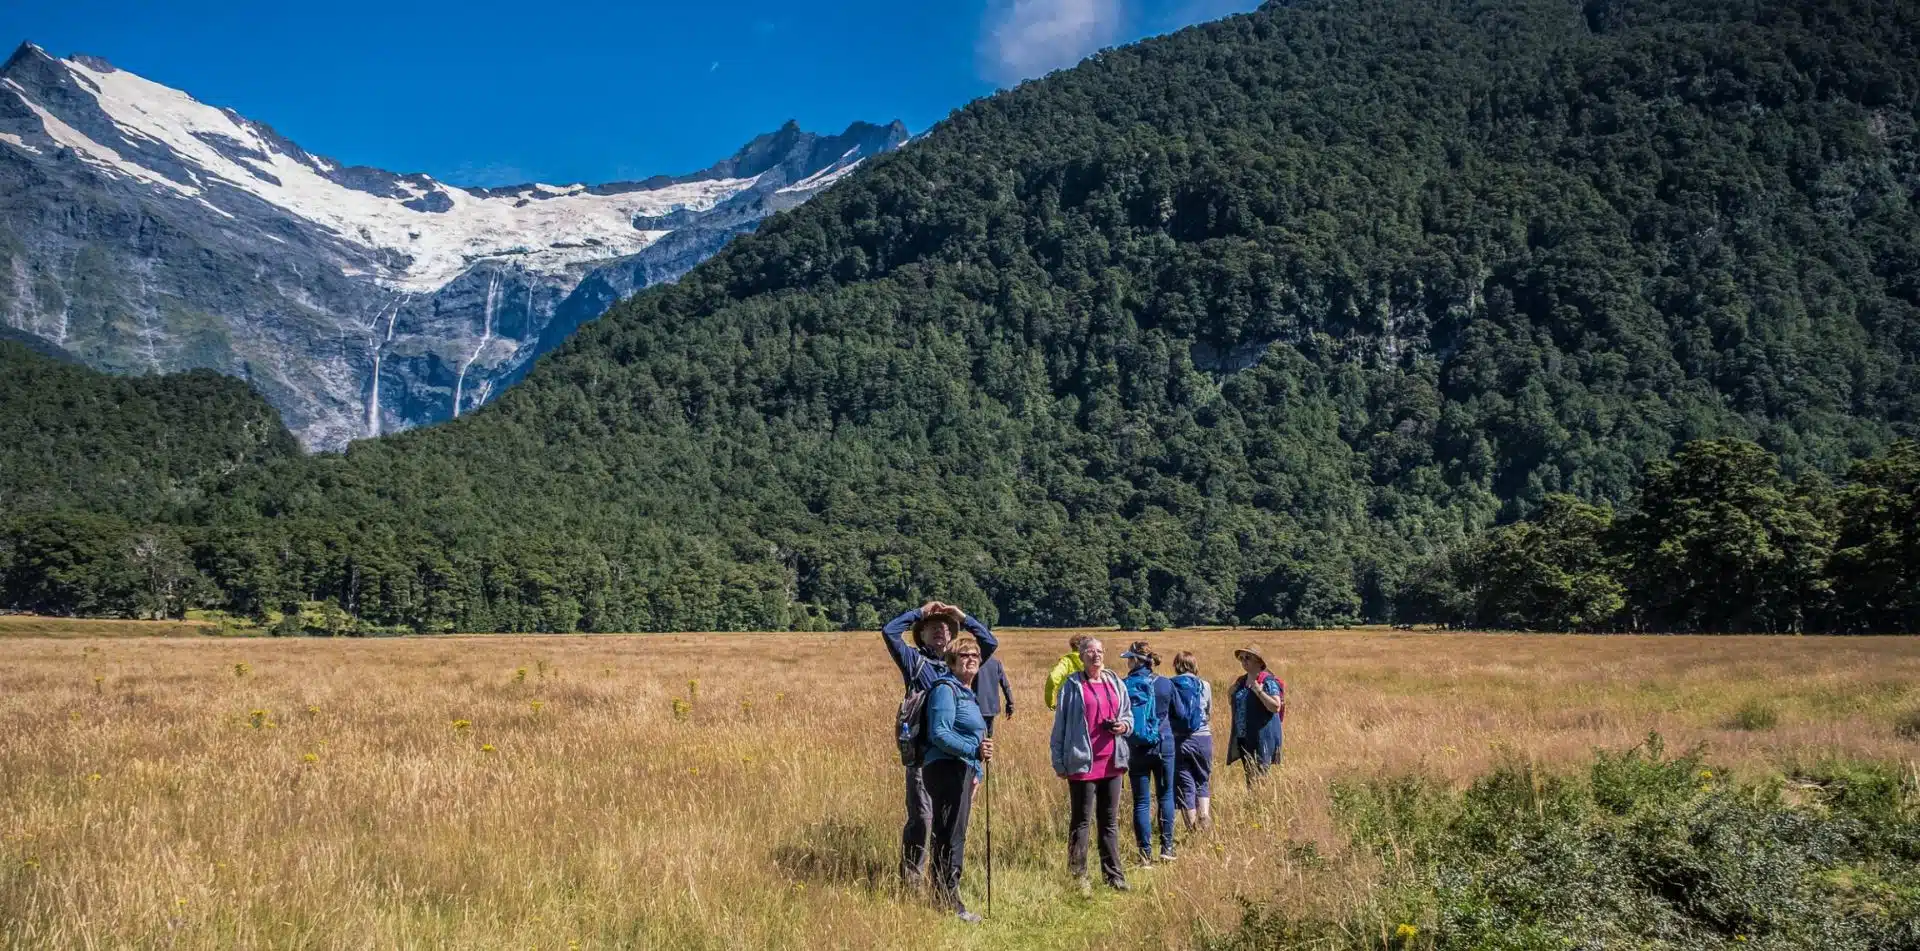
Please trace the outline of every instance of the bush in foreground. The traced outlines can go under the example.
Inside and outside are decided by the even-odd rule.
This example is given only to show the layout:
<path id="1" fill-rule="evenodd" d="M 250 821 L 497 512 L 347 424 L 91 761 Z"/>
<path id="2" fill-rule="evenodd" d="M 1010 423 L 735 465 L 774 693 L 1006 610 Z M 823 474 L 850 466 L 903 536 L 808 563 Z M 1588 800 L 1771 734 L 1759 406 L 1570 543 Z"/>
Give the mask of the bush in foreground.
<path id="1" fill-rule="evenodd" d="M 1706 764 L 1697 752 L 1669 757 L 1657 736 L 1623 753 L 1600 753 L 1585 778 L 1544 774 L 1527 763 L 1510 762 L 1457 795 L 1417 777 L 1341 787 L 1335 802 L 1353 846 L 1384 865 L 1389 887 L 1354 906 L 1347 921 L 1310 920 L 1288 913 L 1285 902 L 1249 907 L 1237 932 L 1206 944 L 1212 950 L 1301 947 L 1533 951 L 1615 948 L 1660 949 L 1738 948 L 1897 951 L 1920 948 L 1920 792 L 1915 775 L 1879 765 L 1827 764 L 1784 778 L 1740 781 Z"/>

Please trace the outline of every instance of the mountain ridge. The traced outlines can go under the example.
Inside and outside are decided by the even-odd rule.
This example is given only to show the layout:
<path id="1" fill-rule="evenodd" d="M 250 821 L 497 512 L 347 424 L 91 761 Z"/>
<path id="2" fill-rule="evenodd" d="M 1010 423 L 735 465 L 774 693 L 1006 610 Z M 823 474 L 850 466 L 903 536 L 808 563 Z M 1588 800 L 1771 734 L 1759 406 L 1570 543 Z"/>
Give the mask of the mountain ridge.
<path id="1" fill-rule="evenodd" d="M 310 448 L 337 449 L 356 438 L 458 416 L 483 403 L 563 334 L 544 332 L 557 314 L 567 328 L 591 319 L 618 295 L 677 275 L 770 213 L 799 204 L 871 155 L 897 148 L 907 137 L 904 127 L 853 123 L 837 137 L 805 132 L 790 122 L 701 171 L 619 184 L 461 188 L 425 175 L 346 165 L 297 145 L 266 125 L 127 72 L 94 55 L 60 59 L 24 42 L 0 69 L 0 182 L 11 227 L 0 235 L 0 269 L 14 272 L 0 293 L 0 321 L 55 342 L 97 368 L 118 372 L 153 372 L 204 366 L 257 381 Z"/>

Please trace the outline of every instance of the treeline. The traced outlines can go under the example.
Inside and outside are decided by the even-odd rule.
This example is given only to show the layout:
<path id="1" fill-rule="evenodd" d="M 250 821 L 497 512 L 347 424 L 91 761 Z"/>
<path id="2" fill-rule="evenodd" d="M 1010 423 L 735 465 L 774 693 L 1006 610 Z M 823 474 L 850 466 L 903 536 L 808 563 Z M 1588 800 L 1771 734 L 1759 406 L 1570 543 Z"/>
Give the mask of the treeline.
<path id="1" fill-rule="evenodd" d="M 968 105 L 902 151 L 877 158 L 801 208 L 774 217 L 672 286 L 648 289 L 584 328 L 490 406 L 450 424 L 356 444 L 340 456 L 236 458 L 220 447 L 39 413 L 60 439 L 0 446 L 11 537 L 72 541 L 14 550 L 6 607 L 61 613 L 216 608 L 312 630 L 684 630 L 866 625 L 897 605 L 939 596 L 1005 625 L 1345 624 L 1422 617 L 1545 626 L 1540 609 L 1483 613 L 1472 577 L 1443 567 L 1495 532 L 1562 509 L 1561 496 L 1627 505 L 1654 465 L 1695 439 L 1735 438 L 1766 447 L 1791 492 L 1831 479 L 1824 506 L 1841 507 L 1851 464 L 1920 434 L 1920 56 L 1920 5 L 1844 0 L 1512 0 L 1299 0 L 1147 41 Z M 1848 538 L 1790 550 L 1810 568 L 1768 568 L 1834 591 L 1683 613 L 1688 598 L 1745 597 L 1731 582 L 1665 595 L 1659 567 L 1608 531 L 1603 565 L 1624 603 L 1559 626 L 1853 630 L 1882 623 L 1837 615 Z"/>
<path id="2" fill-rule="evenodd" d="M 1454 627 L 1529 630 L 1745 633 L 1920 633 L 1920 442 L 1901 440 L 1878 458 L 1856 463 L 1838 487 L 1814 476 L 1794 482 L 1781 475 L 1777 458 L 1748 441 L 1697 441 L 1649 469 L 1636 496 L 1620 510 L 1554 494 L 1533 518 L 1496 529 L 1474 543 L 1428 560 L 1402 591 L 1396 616 L 1404 623 L 1437 623 Z"/>
<path id="3" fill-rule="evenodd" d="M 1556 494 L 1532 517 L 1425 560 L 1410 572 L 1386 621 L 1479 629 L 1739 633 L 1920 633 L 1920 442 L 1903 439 L 1878 458 L 1857 462 L 1837 486 L 1816 475 L 1792 482 L 1782 475 L 1776 457 L 1748 441 L 1700 440 L 1648 468 L 1638 493 L 1620 509 Z M 179 617 L 191 608 L 220 608 L 277 626 L 280 633 L 360 634 L 384 631 L 575 631 L 872 628 L 895 602 L 861 602 L 845 618 L 793 602 L 776 577 L 756 577 L 717 560 L 672 577 L 628 573 L 593 554 L 529 545 L 472 559 L 456 555 L 409 562 L 357 555 L 343 536 L 309 531 L 276 542 L 219 531 L 137 524 L 103 516 L 68 514 L 18 518 L 0 526 L 0 607 L 59 615 Z M 1205 619 L 1261 627 L 1290 626 L 1299 620 L 1266 613 Z M 1173 622 L 1151 609 L 1117 620 L 1125 628 L 1158 628 Z M 1352 612 L 1330 623 L 1362 620 Z M 407 547 L 423 553 L 427 538 Z"/>

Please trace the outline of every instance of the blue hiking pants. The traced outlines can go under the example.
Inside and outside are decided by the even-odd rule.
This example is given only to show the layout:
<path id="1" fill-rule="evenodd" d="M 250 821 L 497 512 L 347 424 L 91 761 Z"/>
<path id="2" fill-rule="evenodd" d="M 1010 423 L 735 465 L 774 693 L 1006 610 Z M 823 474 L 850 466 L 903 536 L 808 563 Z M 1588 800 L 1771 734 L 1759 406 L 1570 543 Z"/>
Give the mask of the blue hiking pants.
<path id="1" fill-rule="evenodd" d="M 1163 754 L 1159 747 L 1136 747 L 1130 750 L 1129 776 L 1133 802 L 1136 838 L 1143 853 L 1153 853 L 1152 810 L 1157 803 L 1161 851 L 1169 854 L 1174 849 L 1174 757 Z"/>
<path id="2" fill-rule="evenodd" d="M 1177 746 L 1175 787 L 1176 791 L 1176 805 L 1181 809 L 1192 810 L 1197 808 L 1197 798 L 1211 798 L 1210 783 L 1213 747 L 1211 734 L 1185 737 Z"/>

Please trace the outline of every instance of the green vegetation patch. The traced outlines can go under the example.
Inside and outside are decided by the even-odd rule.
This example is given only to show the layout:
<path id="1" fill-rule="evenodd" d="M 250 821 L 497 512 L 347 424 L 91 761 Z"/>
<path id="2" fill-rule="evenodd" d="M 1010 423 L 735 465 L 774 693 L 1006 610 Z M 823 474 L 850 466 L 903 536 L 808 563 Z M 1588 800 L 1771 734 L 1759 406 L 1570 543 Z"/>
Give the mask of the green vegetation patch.
<path id="1" fill-rule="evenodd" d="M 1419 776 L 1345 785 L 1336 790 L 1336 809 L 1355 848 L 1383 864 L 1388 886 L 1359 901 L 1346 921 L 1312 920 L 1291 914 L 1284 899 L 1249 907 L 1237 932 L 1203 944 L 1214 951 L 1273 947 L 1465 949 L 1515 951 L 1616 948 L 1657 949 L 1743 948 L 1883 951 L 1920 948 L 1920 780 L 1911 772 L 1880 764 L 1828 762 L 1774 777 L 1739 778 L 1708 764 L 1698 751 L 1670 756 L 1657 735 L 1627 752 L 1599 752 L 1586 776 L 1550 774 L 1516 758 L 1457 794 Z"/>

